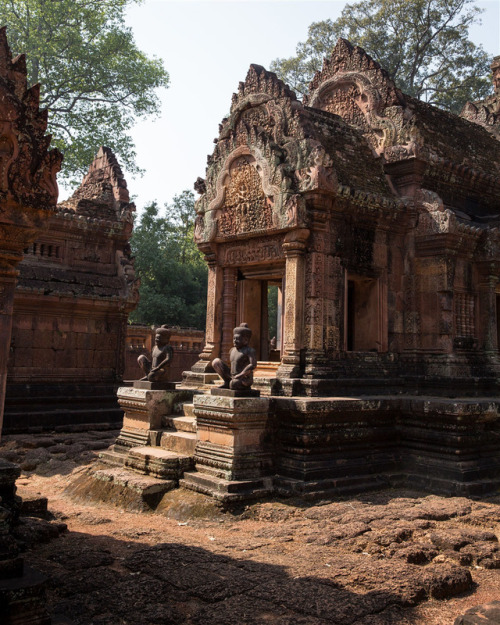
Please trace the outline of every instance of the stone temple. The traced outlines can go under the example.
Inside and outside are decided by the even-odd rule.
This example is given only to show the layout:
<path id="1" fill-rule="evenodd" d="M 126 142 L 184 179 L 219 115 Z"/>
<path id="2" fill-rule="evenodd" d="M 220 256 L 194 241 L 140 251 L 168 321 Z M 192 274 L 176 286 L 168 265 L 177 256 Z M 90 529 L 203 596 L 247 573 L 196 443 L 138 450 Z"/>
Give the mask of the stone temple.
<path id="1" fill-rule="evenodd" d="M 495 94 L 483 103 L 470 103 L 460 117 L 403 94 L 380 66 L 361 49 L 342 39 L 314 78 L 302 103 L 277 76 L 254 64 L 233 98 L 229 117 L 222 121 L 204 180 L 199 178 L 195 239 L 209 267 L 206 343 L 199 360 L 185 376 L 185 386 L 202 390 L 213 377 L 211 363 L 216 356 L 227 360 L 234 327 L 244 321 L 254 330 L 251 342 L 259 360 L 254 387 L 262 391 L 255 424 L 235 425 L 228 415 L 237 408 L 206 406 L 207 398 L 194 400 L 198 434 L 195 457 L 197 471 L 186 475 L 183 484 L 205 493 L 237 492 L 238 486 L 224 486 L 217 480 L 241 481 L 241 489 L 291 493 L 340 493 L 402 483 L 436 492 L 474 494 L 486 492 L 500 483 L 499 375 L 500 283 L 500 226 L 499 57 L 494 64 Z M 239 465 L 236 456 L 242 428 L 255 433 Z M 276 301 L 271 305 L 268 287 L 275 287 Z"/>
<path id="2" fill-rule="evenodd" d="M 403 94 L 379 65 L 361 49 L 341 39 L 314 79 L 303 102 L 274 74 L 254 64 L 233 98 L 230 114 L 221 124 L 204 179 L 197 179 L 198 200 L 194 236 L 209 269 L 206 342 L 199 359 L 174 390 L 121 387 L 117 395 L 126 417 L 117 443 L 101 457 L 111 468 L 96 471 L 98 490 L 131 488 L 142 491 L 144 506 L 155 507 L 165 491 L 178 485 L 208 495 L 226 504 L 272 495 L 335 496 L 391 486 L 406 486 L 437 494 L 480 496 L 500 487 L 499 346 L 500 316 L 500 227 L 499 56 L 493 62 L 495 93 L 484 102 L 469 103 L 460 117 Z M 233 329 L 243 323 L 251 329 L 235 362 L 252 362 L 253 389 L 239 391 L 218 359 L 227 363 L 233 344 Z M 223 390 L 214 366 L 226 377 Z M 138 487 L 137 472 L 150 479 Z"/>

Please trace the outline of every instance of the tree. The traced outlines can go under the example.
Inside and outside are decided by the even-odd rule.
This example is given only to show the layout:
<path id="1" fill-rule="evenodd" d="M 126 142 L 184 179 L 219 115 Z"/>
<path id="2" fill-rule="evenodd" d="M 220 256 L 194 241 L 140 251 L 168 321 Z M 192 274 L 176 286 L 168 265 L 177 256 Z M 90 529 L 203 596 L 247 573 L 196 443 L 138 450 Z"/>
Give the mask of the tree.
<path id="1" fill-rule="evenodd" d="M 309 83 L 316 72 L 321 69 L 323 58 L 330 55 L 338 38 L 342 37 L 363 48 L 384 68 L 402 91 L 407 94 L 458 113 L 466 101 L 482 99 L 490 92 L 489 67 L 490 59 L 481 45 L 477 46 L 468 38 L 469 26 L 479 22 L 481 10 L 474 5 L 474 0 L 363 0 L 354 4 L 347 4 L 336 21 L 328 20 L 310 24 L 307 41 L 297 44 L 297 55 L 288 59 L 276 59 L 271 66 L 272 70 L 300 94 L 305 94 Z"/>
<path id="2" fill-rule="evenodd" d="M 143 0 L 0 0 L 0 24 L 8 27 L 7 34 L 13 54 L 26 53 L 28 79 L 31 84 L 41 83 L 41 105 L 49 110 L 49 131 L 53 136 L 52 144 L 64 152 L 63 177 L 74 182 L 84 174 L 92 161 L 97 147 L 104 145 L 110 146 L 130 172 L 138 172 L 133 142 L 128 132 L 137 119 L 159 113 L 159 101 L 155 93 L 155 88 L 168 86 L 168 75 L 159 59 L 149 58 L 136 47 L 131 29 L 125 26 L 124 17 L 127 5 Z"/>
<path id="3" fill-rule="evenodd" d="M 131 240 L 132 251 L 135 256 L 135 271 L 141 282 L 139 307 L 131 314 L 130 321 L 158 325 L 165 324 L 204 329 L 206 310 L 207 268 L 193 240 L 194 218 L 194 194 L 190 191 L 185 191 L 174 197 L 171 204 L 165 204 L 165 217 L 161 216 L 156 202 L 146 207 L 139 224 L 135 227 Z"/>

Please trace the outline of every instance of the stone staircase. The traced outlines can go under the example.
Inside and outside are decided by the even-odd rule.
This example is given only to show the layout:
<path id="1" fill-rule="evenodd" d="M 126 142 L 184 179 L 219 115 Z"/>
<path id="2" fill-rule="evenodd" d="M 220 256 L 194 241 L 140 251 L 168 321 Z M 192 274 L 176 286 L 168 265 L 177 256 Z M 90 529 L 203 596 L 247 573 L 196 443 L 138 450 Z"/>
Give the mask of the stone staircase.
<path id="1" fill-rule="evenodd" d="M 148 445 L 126 447 L 117 443 L 99 455 L 100 459 L 108 468 L 99 470 L 96 476 L 99 481 L 117 485 L 121 488 L 127 488 L 134 491 L 141 497 L 145 508 L 152 506 L 151 493 L 155 493 L 154 504 L 156 505 L 164 493 L 177 487 L 185 471 L 194 470 L 194 454 L 196 443 L 196 421 L 193 411 L 193 402 L 186 401 L 175 404 L 173 414 L 162 417 L 162 429 L 149 431 Z"/>
<path id="2" fill-rule="evenodd" d="M 185 474 L 195 470 L 195 452 L 197 441 L 197 428 L 194 414 L 193 395 L 198 394 L 210 394 L 211 389 L 221 385 L 221 380 L 217 374 L 197 374 L 195 385 L 190 386 L 187 380 L 177 386 L 174 392 L 179 393 L 180 401 L 174 400 L 169 409 L 170 413 L 162 416 L 155 429 L 132 429 L 124 427 L 119 437 L 113 446 L 99 455 L 104 467 L 95 472 L 95 477 L 103 488 L 113 489 L 120 494 L 116 497 L 111 496 L 111 500 L 118 499 L 129 501 L 130 492 L 139 497 L 139 508 L 146 509 L 157 506 L 163 495 L 170 490 L 178 487 Z M 261 372 L 257 371 L 256 382 L 264 382 L 274 374 L 278 363 L 265 363 Z"/>

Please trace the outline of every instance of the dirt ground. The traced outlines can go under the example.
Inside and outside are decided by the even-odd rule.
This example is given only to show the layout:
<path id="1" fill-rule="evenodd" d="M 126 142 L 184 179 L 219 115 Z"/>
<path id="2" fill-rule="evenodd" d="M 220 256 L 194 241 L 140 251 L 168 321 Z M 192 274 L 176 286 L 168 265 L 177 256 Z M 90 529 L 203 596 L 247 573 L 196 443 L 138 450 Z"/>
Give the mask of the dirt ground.
<path id="1" fill-rule="evenodd" d="M 179 490 L 171 492 L 156 513 L 133 513 L 102 503 L 72 500 L 64 489 L 87 470 L 100 450 L 110 445 L 116 432 L 92 432 L 3 438 L 0 448 L 0 457 L 20 463 L 24 472 L 18 483 L 19 494 L 27 499 L 40 494 L 49 499 L 50 521 L 24 516 L 17 535 L 26 545 L 25 562 L 48 575 L 48 607 L 56 622 L 77 625 L 206 625 L 452 625 L 456 617 L 478 604 L 500 599 L 500 496 L 475 502 L 466 498 L 447 498 L 395 490 L 373 493 L 342 500 L 308 503 L 286 500 L 256 503 L 236 513 L 222 512 L 203 496 Z"/>

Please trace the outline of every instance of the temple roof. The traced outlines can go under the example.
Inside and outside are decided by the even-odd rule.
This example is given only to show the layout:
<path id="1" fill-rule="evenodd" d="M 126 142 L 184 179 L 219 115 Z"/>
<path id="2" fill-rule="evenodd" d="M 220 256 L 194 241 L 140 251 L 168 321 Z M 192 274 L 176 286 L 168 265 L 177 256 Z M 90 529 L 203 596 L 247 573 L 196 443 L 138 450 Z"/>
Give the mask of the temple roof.
<path id="1" fill-rule="evenodd" d="M 340 39 L 332 53 L 310 83 L 310 92 L 301 103 L 290 88 L 274 74 L 257 65 L 251 65 L 246 78 L 232 98 L 230 115 L 222 121 L 213 154 L 208 157 L 206 179 L 197 181 L 196 188 L 202 195 L 196 206 L 199 217 L 196 236 L 198 242 L 242 235 L 241 226 L 221 226 L 222 220 L 236 220 L 224 211 L 226 189 L 230 189 L 232 206 L 238 206 L 238 184 L 247 185 L 251 177 L 249 172 L 244 183 L 242 170 L 232 176 L 242 158 L 259 173 L 264 195 L 272 208 L 268 221 L 273 226 L 253 225 L 252 234 L 303 226 L 308 222 L 305 205 L 295 211 L 290 210 L 291 203 L 305 202 L 305 193 L 314 190 L 380 208 L 389 214 L 394 206 L 398 212 L 419 188 L 437 194 L 442 204 L 473 219 L 489 219 L 497 210 L 500 187 L 500 142 L 483 126 L 401 93 L 386 71 L 361 48 Z M 264 209 L 257 206 L 251 210 L 257 215 Z M 290 221 L 288 214 L 303 216 Z M 413 174 L 417 176 L 412 184 L 408 182 Z"/>
<path id="2" fill-rule="evenodd" d="M 371 193 L 387 195 L 394 195 L 384 173 L 382 160 L 374 154 L 366 139 L 358 129 L 346 123 L 337 115 L 311 108 L 306 107 L 304 117 L 312 131 L 311 138 L 320 142 L 329 156 L 339 184 L 349 186 L 354 189 Z"/>
<path id="3" fill-rule="evenodd" d="M 126 207 L 130 207 L 130 200 L 126 182 L 117 160 L 112 150 L 107 147 L 101 147 L 82 182 L 73 195 L 67 200 L 58 205 L 62 208 L 74 210 L 78 214 L 103 219 L 120 220 L 123 211 Z"/>

